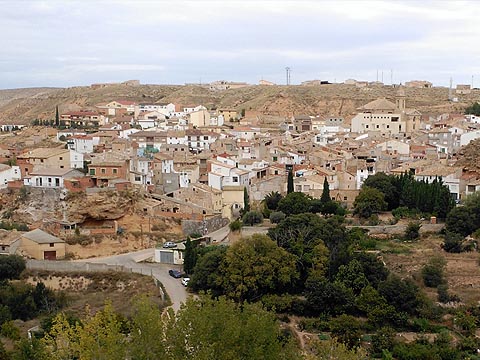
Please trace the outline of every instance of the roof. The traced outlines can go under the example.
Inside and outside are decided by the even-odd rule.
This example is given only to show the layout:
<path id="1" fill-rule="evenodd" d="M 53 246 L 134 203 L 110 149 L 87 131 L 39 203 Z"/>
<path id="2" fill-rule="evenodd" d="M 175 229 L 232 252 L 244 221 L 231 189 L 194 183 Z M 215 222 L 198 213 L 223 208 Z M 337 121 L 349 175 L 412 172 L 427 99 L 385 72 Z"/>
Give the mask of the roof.
<path id="1" fill-rule="evenodd" d="M 24 237 L 39 244 L 56 243 L 65 243 L 65 241 L 49 234 L 40 229 L 36 229 L 29 232 L 23 234 L 22 237 Z"/>
<path id="2" fill-rule="evenodd" d="M 366 104 L 358 109 L 359 110 L 397 110 L 396 104 L 384 98 L 380 98 L 380 99 L 375 100 Z"/>
<path id="3" fill-rule="evenodd" d="M 64 176 L 71 172 L 75 172 L 75 175 L 82 176 L 83 178 L 84 174 L 83 173 L 76 169 L 72 169 L 70 168 L 66 169 L 46 168 L 40 168 L 39 170 L 35 169 L 28 175 L 35 176 L 33 175 L 40 176 Z"/>
<path id="4" fill-rule="evenodd" d="M 37 148 L 32 150 L 31 150 L 22 154 L 17 157 L 20 158 L 47 158 L 55 156 L 66 153 L 69 153 L 70 150 L 63 148 Z"/>

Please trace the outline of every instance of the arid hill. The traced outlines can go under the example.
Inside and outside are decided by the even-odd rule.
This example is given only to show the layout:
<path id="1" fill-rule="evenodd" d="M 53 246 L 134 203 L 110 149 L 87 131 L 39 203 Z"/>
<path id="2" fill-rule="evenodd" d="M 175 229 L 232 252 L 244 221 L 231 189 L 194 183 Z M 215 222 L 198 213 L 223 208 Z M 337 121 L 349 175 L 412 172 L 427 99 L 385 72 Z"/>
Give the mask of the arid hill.
<path id="1" fill-rule="evenodd" d="M 472 141 L 467 145 L 463 147 L 459 150 L 457 154 L 458 158 L 456 165 L 477 173 L 480 174 L 480 156 L 479 158 L 480 150 L 480 138 Z"/>
<path id="2" fill-rule="evenodd" d="M 76 87 L 61 89 L 38 88 L 34 89 L 0 90 L 0 122 L 29 124 L 33 119 L 53 119 L 56 105 L 62 111 L 75 110 L 86 107 L 92 107 L 98 103 L 124 99 L 147 103 L 170 102 L 183 105 L 202 104 L 209 108 L 219 107 L 250 110 L 266 115 L 289 116 L 296 114 L 350 116 L 355 113 L 356 108 L 379 97 L 394 99 L 398 90 L 390 86 L 376 86 L 361 88 L 351 85 L 338 84 L 317 86 L 251 86 L 223 91 L 212 91 L 206 87 L 190 85 L 186 86 L 176 85 L 145 85 L 135 86 L 123 84 L 117 84 L 99 88 L 85 87 Z M 448 88 L 419 89 L 406 88 L 407 107 L 416 108 L 423 113 L 438 114 L 449 112 L 462 112 L 465 107 L 480 99 L 480 91 L 476 90 L 470 94 L 460 96 L 458 102 L 448 102 Z"/>

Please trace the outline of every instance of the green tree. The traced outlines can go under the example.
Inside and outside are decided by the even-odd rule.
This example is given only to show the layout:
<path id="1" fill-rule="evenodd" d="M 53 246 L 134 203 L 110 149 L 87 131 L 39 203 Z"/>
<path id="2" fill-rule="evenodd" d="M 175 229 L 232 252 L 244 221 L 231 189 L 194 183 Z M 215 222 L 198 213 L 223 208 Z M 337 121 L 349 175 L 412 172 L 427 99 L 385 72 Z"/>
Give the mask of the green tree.
<path id="1" fill-rule="evenodd" d="M 273 192 L 273 191 L 271 192 L 265 196 L 264 200 L 263 200 L 266 207 L 271 210 L 277 210 L 279 202 L 284 197 L 277 191 Z"/>
<path id="2" fill-rule="evenodd" d="M 4 255 L 0 257 L 0 281 L 8 280 L 13 279 L 18 279 L 20 275 L 25 269 L 26 265 L 25 260 L 21 256 L 17 255 Z"/>
<path id="3" fill-rule="evenodd" d="M 352 289 L 347 288 L 342 282 L 330 282 L 324 279 L 315 279 L 309 278 L 306 284 L 306 294 L 307 304 L 313 313 L 317 315 L 321 313 L 335 315 L 351 312 L 354 308 L 354 300 L 355 298 Z"/>
<path id="4" fill-rule="evenodd" d="M 250 211 L 250 204 L 248 191 L 246 187 L 244 187 L 244 205 L 243 212 L 245 213 Z"/>
<path id="5" fill-rule="evenodd" d="M 358 215 L 363 218 L 369 218 L 373 214 L 375 214 L 381 211 L 386 210 L 387 204 L 384 198 L 384 194 L 380 191 L 376 189 L 367 187 L 363 187 L 359 194 L 355 199 L 354 204 L 354 213 Z"/>
<path id="6" fill-rule="evenodd" d="M 283 212 L 288 216 L 294 214 L 298 214 L 310 212 L 311 202 L 312 201 L 311 197 L 301 192 L 291 192 L 281 199 L 278 205 L 277 210 Z"/>
<path id="7" fill-rule="evenodd" d="M 241 302 L 245 300 L 255 300 L 268 293 L 272 293 L 292 287 L 299 276 L 296 266 L 296 261 L 294 256 L 278 246 L 271 239 L 264 235 L 257 234 L 250 237 L 242 239 L 229 247 L 226 254 L 225 260 L 222 265 L 222 279 L 225 292 L 229 297 Z"/>
<path id="8" fill-rule="evenodd" d="M 339 341 L 344 344 L 350 349 L 356 348 L 360 343 L 361 332 L 360 331 L 360 323 L 358 319 L 349 315 L 343 314 L 335 318 L 330 321 L 330 329 L 333 336 Z"/>
<path id="9" fill-rule="evenodd" d="M 409 314 L 414 314 L 416 313 L 419 302 L 417 295 L 419 291 L 418 287 L 409 279 L 401 279 L 397 276 L 391 274 L 387 279 L 379 284 L 378 290 L 380 294 L 387 300 L 388 304 L 393 305 L 398 312 L 405 312 Z"/>
<path id="10" fill-rule="evenodd" d="M 322 194 L 320 199 L 322 204 L 324 205 L 331 201 L 332 200 L 330 195 L 329 184 L 327 180 L 327 176 L 325 176 L 324 181 L 323 187 Z"/>
<path id="11" fill-rule="evenodd" d="M 256 304 L 247 304 L 239 305 L 222 297 L 217 300 L 205 297 L 197 299 L 189 298 L 185 304 L 177 313 L 175 322 L 168 328 L 167 335 L 168 343 L 167 358 L 177 360 L 189 359 L 194 360 L 223 359 L 227 360 L 246 359 L 263 359 L 267 360 L 282 359 L 300 359 L 298 352 L 290 341 L 281 342 L 280 329 L 274 315 L 266 311 Z"/>
<path id="12" fill-rule="evenodd" d="M 287 194 L 293 193 L 294 191 L 294 184 L 293 171 L 291 170 L 289 170 L 287 180 Z"/>
<path id="13" fill-rule="evenodd" d="M 191 241 L 190 237 L 187 237 L 185 244 L 183 269 L 186 274 L 192 274 L 197 261 L 197 250 L 195 244 Z"/>
<path id="14" fill-rule="evenodd" d="M 279 211 L 274 211 L 270 213 L 269 219 L 272 224 L 277 224 L 284 220 L 286 216 L 283 212 Z"/>
<path id="15" fill-rule="evenodd" d="M 59 112 L 58 105 L 56 106 L 55 119 L 55 126 L 58 127 L 60 126 L 60 121 Z"/>
<path id="16" fill-rule="evenodd" d="M 130 337 L 131 337 L 128 347 L 131 359 L 142 360 L 149 360 L 166 359 L 166 346 L 168 346 L 165 340 L 167 324 L 159 308 L 145 297 L 140 297 L 135 299 L 133 304 L 134 312 L 132 318 Z"/>
<path id="17" fill-rule="evenodd" d="M 221 286 L 222 280 L 222 275 L 219 270 L 226 256 L 227 247 L 223 246 L 218 246 L 214 247 L 207 247 L 201 252 L 199 251 L 198 259 L 194 269 L 193 274 L 189 283 L 189 287 L 196 291 L 210 291 L 213 296 L 218 296 L 224 294 L 223 287 Z"/>
<path id="18" fill-rule="evenodd" d="M 480 105 L 477 101 L 470 106 L 468 106 L 465 110 L 465 114 L 469 114 L 477 116 L 480 116 Z"/>
<path id="19" fill-rule="evenodd" d="M 359 295 L 363 288 L 369 284 L 368 280 L 363 272 L 363 268 L 360 262 L 354 259 L 347 264 L 340 266 L 336 275 L 335 280 L 344 284 L 348 288 L 352 289 L 355 295 Z"/>
<path id="20" fill-rule="evenodd" d="M 23 338 L 15 343 L 15 349 L 11 357 L 12 360 L 51 360 L 52 358 L 48 351 L 45 348 L 43 342 L 39 340 L 34 337 L 31 339 Z"/>
<path id="21" fill-rule="evenodd" d="M 381 327 L 372 337 L 372 352 L 377 355 L 381 355 L 386 350 L 391 351 L 395 344 L 395 330 L 390 327 Z"/>
<path id="22" fill-rule="evenodd" d="M 365 187 L 375 188 L 383 193 L 386 201 L 388 210 L 396 209 L 399 205 L 399 190 L 396 185 L 396 177 L 387 175 L 382 172 L 380 172 L 373 175 L 368 176 L 363 185 Z"/>

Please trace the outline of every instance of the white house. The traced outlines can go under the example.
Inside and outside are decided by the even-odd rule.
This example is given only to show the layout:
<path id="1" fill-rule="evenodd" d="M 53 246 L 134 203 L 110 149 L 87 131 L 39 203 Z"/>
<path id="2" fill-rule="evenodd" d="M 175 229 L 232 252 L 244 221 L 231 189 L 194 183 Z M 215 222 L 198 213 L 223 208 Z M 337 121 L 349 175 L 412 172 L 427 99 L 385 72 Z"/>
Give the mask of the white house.
<path id="1" fill-rule="evenodd" d="M 91 135 L 72 135 L 67 140 L 67 144 L 69 149 L 77 152 L 83 154 L 89 154 L 94 152 L 94 146 L 98 145 L 100 141 L 100 137 L 95 137 Z"/>
<path id="2" fill-rule="evenodd" d="M 9 181 L 18 180 L 22 179 L 21 178 L 20 166 L 9 166 L 4 164 L 0 164 L 0 188 L 6 188 L 7 186 Z"/>
<path id="3" fill-rule="evenodd" d="M 83 177 L 86 175 L 78 170 L 72 169 L 54 169 L 44 168 L 42 169 L 32 171 L 29 175 L 24 177 L 24 185 L 27 186 L 43 188 L 55 188 L 60 189 L 64 188 L 64 180 L 67 179 Z"/>
<path id="4" fill-rule="evenodd" d="M 249 185 L 249 172 L 244 170 L 239 169 L 234 166 L 222 163 L 215 160 L 210 160 L 209 163 L 210 167 L 210 171 L 208 173 L 208 185 L 216 189 L 222 190 L 224 186 L 239 186 L 244 187 Z"/>

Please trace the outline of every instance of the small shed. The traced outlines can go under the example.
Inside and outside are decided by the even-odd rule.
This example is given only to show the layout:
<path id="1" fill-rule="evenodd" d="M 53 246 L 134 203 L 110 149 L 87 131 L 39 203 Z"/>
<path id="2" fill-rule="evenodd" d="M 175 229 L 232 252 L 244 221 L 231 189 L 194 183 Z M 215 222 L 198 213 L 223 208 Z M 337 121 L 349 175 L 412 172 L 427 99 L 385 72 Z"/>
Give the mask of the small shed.
<path id="1" fill-rule="evenodd" d="M 184 253 L 185 247 L 184 243 L 178 243 L 176 248 L 165 248 L 161 247 L 155 249 L 154 260 L 155 262 L 160 263 L 180 265 L 183 265 L 184 261 Z"/>
<path id="2" fill-rule="evenodd" d="M 15 242 L 16 248 L 16 253 L 39 260 L 53 260 L 65 258 L 66 249 L 66 245 L 65 241 L 50 234 L 40 229 L 36 229 L 22 234 Z"/>

